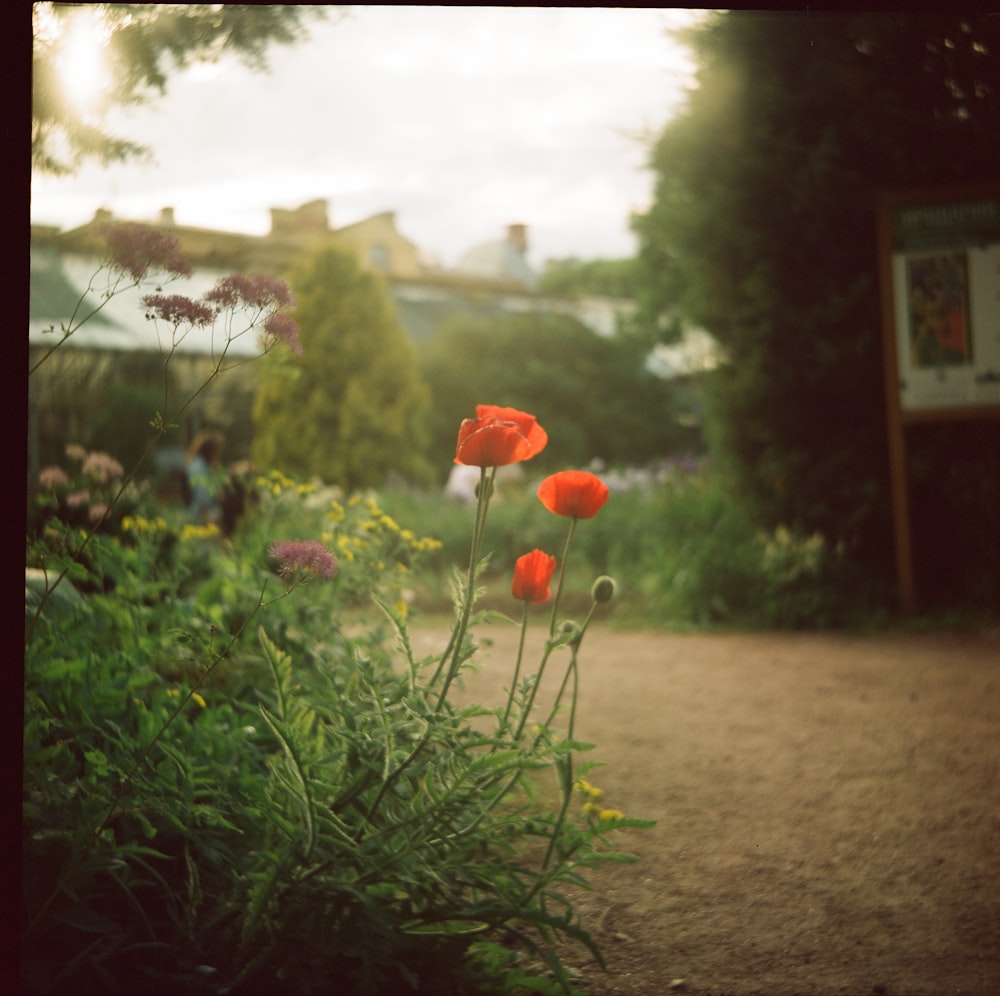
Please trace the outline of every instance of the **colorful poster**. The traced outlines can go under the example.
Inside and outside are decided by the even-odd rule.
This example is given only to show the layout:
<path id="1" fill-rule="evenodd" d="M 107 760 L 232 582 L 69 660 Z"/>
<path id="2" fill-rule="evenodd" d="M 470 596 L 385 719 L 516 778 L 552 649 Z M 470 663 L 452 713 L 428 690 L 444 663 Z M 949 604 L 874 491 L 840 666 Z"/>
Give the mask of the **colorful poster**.
<path id="1" fill-rule="evenodd" d="M 923 256 L 909 256 L 906 261 L 906 280 L 910 333 L 909 352 L 913 368 L 968 366 L 973 363 L 973 346 L 970 322 L 968 262 L 965 252 L 950 252 Z"/>

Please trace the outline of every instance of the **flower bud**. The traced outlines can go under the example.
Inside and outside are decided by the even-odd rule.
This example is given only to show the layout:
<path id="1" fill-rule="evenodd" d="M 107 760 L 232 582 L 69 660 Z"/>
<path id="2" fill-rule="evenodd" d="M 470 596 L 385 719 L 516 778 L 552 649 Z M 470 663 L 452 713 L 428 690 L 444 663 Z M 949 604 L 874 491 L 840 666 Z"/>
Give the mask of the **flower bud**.
<path id="1" fill-rule="evenodd" d="M 616 583 L 612 577 L 606 575 L 602 575 L 595 580 L 591 589 L 591 595 L 595 603 L 604 604 L 610 601 L 613 597 L 615 593 Z"/>
<path id="2" fill-rule="evenodd" d="M 583 633 L 581 625 L 575 621 L 567 619 L 562 621 L 560 624 L 557 635 L 560 642 L 571 645 L 577 644 L 582 638 Z"/>

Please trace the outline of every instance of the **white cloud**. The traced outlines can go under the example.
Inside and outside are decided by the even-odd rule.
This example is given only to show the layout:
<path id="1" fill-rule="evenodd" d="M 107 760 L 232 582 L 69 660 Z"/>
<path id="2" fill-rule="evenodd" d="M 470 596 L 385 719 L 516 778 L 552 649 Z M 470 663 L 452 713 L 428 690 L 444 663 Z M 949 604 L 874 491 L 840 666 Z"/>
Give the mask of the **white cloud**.
<path id="1" fill-rule="evenodd" d="M 152 146 L 155 164 L 87 168 L 71 179 L 34 178 L 33 219 L 48 223 L 79 225 L 104 206 L 124 217 L 154 217 L 162 206 L 173 206 L 179 222 L 260 233 L 266 231 L 270 206 L 293 207 L 313 198 L 328 198 L 333 224 L 343 225 L 380 210 L 396 210 L 401 231 L 426 249 L 452 263 L 465 247 L 497 237 L 512 220 L 528 224 L 535 263 L 553 255 L 610 256 L 632 252 L 627 213 L 648 201 L 651 179 L 644 171 L 645 149 L 633 136 L 658 131 L 679 102 L 688 72 L 685 52 L 672 48 L 664 30 L 689 12 L 644 8 L 393 7 L 353 7 L 347 19 L 313 25 L 308 43 L 270 50 L 270 74 L 255 73 L 236 63 L 189 71 L 170 79 L 167 98 L 147 107 L 115 112 L 112 130 Z"/>

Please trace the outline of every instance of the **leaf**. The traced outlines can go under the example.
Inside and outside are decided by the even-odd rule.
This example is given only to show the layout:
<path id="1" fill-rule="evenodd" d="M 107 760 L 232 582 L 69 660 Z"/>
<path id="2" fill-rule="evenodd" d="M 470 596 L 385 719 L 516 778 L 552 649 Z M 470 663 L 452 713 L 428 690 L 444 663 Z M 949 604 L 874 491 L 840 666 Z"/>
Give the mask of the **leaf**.
<path id="1" fill-rule="evenodd" d="M 316 830 L 313 809 L 313 800 L 308 775 L 301 758 L 297 746 L 283 724 L 261 703 L 259 707 L 264 718 L 283 746 L 288 763 L 288 769 L 294 778 L 288 783 L 297 796 L 305 824 L 306 841 L 304 851 L 306 859 L 310 855 L 315 844 Z"/>
<path id="2" fill-rule="evenodd" d="M 401 924 L 401 928 L 405 933 L 417 935 L 460 936 L 476 934 L 490 929 L 490 924 L 486 922 L 477 920 L 451 919 L 450 920 L 432 921 L 411 920 Z"/>

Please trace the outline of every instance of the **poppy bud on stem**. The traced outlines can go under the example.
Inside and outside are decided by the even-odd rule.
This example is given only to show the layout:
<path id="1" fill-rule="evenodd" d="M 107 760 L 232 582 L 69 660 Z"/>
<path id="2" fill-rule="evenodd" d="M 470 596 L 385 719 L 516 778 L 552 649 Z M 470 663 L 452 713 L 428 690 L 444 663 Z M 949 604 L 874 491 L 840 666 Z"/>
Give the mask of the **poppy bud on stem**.
<path id="1" fill-rule="evenodd" d="M 616 588 L 616 581 L 611 577 L 606 575 L 602 575 L 595 580 L 591 589 L 591 595 L 594 602 L 598 604 L 605 604 L 611 600 L 614 596 Z"/>

